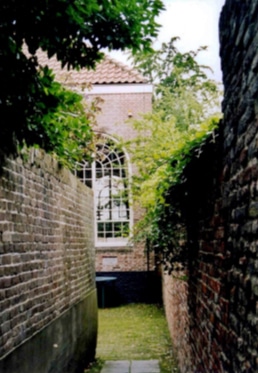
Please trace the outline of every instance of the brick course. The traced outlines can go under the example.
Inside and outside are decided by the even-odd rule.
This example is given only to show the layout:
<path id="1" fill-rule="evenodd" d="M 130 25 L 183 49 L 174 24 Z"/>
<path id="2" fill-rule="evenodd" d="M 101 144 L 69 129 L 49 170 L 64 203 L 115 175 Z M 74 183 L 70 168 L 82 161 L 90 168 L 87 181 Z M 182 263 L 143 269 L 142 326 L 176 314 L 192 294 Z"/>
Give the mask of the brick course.
<path id="1" fill-rule="evenodd" d="M 24 155 L 24 159 L 7 159 L 0 180 L 0 321 L 0 358 L 5 355 L 57 318 L 65 311 L 82 300 L 95 289 L 94 257 L 95 253 L 92 234 L 93 230 L 93 209 L 92 192 L 83 185 L 68 171 L 59 166 L 57 162 L 39 150 L 31 150 L 29 154 Z"/>

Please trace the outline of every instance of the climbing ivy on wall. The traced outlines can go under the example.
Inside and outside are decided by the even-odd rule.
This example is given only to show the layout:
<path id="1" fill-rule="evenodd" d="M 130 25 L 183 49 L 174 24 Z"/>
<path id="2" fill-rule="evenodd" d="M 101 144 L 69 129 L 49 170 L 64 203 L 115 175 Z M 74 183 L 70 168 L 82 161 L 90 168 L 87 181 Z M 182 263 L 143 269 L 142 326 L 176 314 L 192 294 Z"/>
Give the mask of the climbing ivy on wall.
<path id="1" fill-rule="evenodd" d="M 184 231 L 183 226 L 184 222 L 181 209 L 181 204 L 185 191 L 184 187 L 185 179 L 184 171 L 193 158 L 197 157 L 201 154 L 203 145 L 208 141 L 215 141 L 215 131 L 219 122 L 219 117 L 214 116 L 201 123 L 198 128 L 192 128 L 182 131 L 177 128 L 175 119 L 166 122 L 162 122 L 157 114 L 151 114 L 140 121 L 135 123 L 135 128 L 141 133 L 134 144 L 134 154 L 133 158 L 138 170 L 138 175 L 133 178 L 133 192 L 135 201 L 145 212 L 142 218 L 135 227 L 134 235 L 136 240 L 148 240 L 149 245 L 157 248 L 163 255 L 165 260 L 170 262 L 169 268 L 175 268 L 174 264 L 182 263 L 186 264 L 187 258 L 186 252 L 182 250 L 184 238 Z"/>
<path id="2" fill-rule="evenodd" d="M 134 140 L 126 144 L 131 150 L 138 172 L 133 181 L 133 189 L 134 199 L 145 212 L 142 218 L 136 226 L 134 235 L 137 240 L 147 240 L 149 245 L 156 247 L 162 252 L 165 261 L 171 270 L 186 263 L 187 257 L 183 248 L 183 225 L 182 216 L 178 202 L 182 197 L 181 193 L 184 180 L 184 170 L 193 157 L 198 157 L 207 138 L 213 138 L 220 118 L 219 106 L 221 92 L 218 84 L 210 79 L 206 73 L 207 67 L 199 65 L 196 60 L 198 53 L 206 48 L 201 48 L 197 51 L 183 54 L 179 52 L 175 45 L 177 38 L 173 38 L 169 43 L 162 45 L 161 49 L 150 54 L 146 55 L 141 54 L 136 57 L 136 66 L 153 81 L 155 86 L 153 112 L 131 123 L 139 135 Z"/>

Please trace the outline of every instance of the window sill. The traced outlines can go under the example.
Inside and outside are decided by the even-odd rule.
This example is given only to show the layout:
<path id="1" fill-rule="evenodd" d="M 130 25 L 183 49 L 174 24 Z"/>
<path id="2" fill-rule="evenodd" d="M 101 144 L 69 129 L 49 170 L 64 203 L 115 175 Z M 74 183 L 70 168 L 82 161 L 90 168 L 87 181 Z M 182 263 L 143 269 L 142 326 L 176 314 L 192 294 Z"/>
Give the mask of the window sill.
<path id="1" fill-rule="evenodd" d="M 95 247 L 96 251 L 105 251 L 109 250 L 114 251 L 124 250 L 128 251 L 133 249 L 134 245 L 133 243 L 127 242 L 119 242 L 113 243 L 115 242 L 111 242 L 107 243 L 95 244 Z"/>

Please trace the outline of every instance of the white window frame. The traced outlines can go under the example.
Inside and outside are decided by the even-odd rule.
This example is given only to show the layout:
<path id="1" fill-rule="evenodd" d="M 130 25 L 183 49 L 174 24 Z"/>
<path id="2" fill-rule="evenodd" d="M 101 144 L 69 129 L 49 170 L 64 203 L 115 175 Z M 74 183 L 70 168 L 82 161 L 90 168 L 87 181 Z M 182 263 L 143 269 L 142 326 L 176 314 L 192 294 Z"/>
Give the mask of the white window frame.
<path id="1" fill-rule="evenodd" d="M 90 163 L 86 161 L 83 163 L 78 164 L 79 171 L 75 171 L 80 180 L 84 183 L 92 188 L 94 197 L 94 225 L 95 247 L 121 247 L 128 246 L 132 237 L 133 219 L 132 198 L 130 190 L 132 172 L 130 162 L 129 156 L 125 149 L 119 147 L 119 153 L 123 155 L 124 163 L 123 162 L 122 157 L 119 156 L 116 148 L 116 144 L 119 145 L 117 140 L 112 137 L 105 134 L 100 134 L 96 146 L 96 151 L 93 157 L 93 161 Z M 110 196 L 109 200 L 105 193 L 103 197 L 99 197 L 99 193 L 104 191 L 105 185 L 104 184 L 109 182 L 109 187 L 108 191 L 109 195 L 112 190 L 122 189 L 119 185 L 119 181 L 124 179 L 121 177 L 115 176 L 114 172 L 119 171 L 119 167 L 114 170 L 112 163 L 107 160 L 109 159 L 104 159 L 110 166 L 110 171 L 112 175 L 97 178 L 97 172 L 103 172 L 103 176 L 108 168 L 105 168 L 102 162 L 102 167 L 98 167 L 99 164 L 97 147 L 99 146 L 106 149 L 108 148 L 108 143 L 114 144 L 113 152 L 121 162 L 120 161 L 121 173 L 125 171 L 127 184 L 126 192 L 128 193 L 128 203 L 126 209 L 126 211 L 129 216 L 126 220 L 125 215 L 125 207 L 124 205 L 120 211 L 123 216 L 117 219 L 111 218 L 111 220 L 106 219 L 97 219 L 97 215 L 100 215 L 100 208 L 98 208 L 100 201 L 105 202 L 105 198 L 108 202 L 109 208 L 103 210 L 103 215 L 110 213 L 111 217 L 118 213 L 121 199 L 117 193 L 118 198 L 113 198 L 117 195 Z M 115 235 L 115 227 L 126 225 L 128 222 L 129 229 L 128 236 L 124 237 L 120 236 L 116 238 Z M 107 232 L 113 237 L 103 237 L 103 241 L 99 236 L 99 228 L 100 224 L 103 224 L 103 234 L 107 233 L 104 228 L 110 225 L 114 228 Z M 103 179 L 103 185 L 102 191 L 98 186 L 98 180 Z M 87 176 L 87 172 L 91 174 L 91 178 Z M 115 201 L 118 201 L 118 206 L 114 206 L 116 205 Z M 110 182 L 112 183 L 110 188 Z M 115 183 L 117 187 L 114 186 Z M 80 173 L 81 170 L 82 176 Z"/>

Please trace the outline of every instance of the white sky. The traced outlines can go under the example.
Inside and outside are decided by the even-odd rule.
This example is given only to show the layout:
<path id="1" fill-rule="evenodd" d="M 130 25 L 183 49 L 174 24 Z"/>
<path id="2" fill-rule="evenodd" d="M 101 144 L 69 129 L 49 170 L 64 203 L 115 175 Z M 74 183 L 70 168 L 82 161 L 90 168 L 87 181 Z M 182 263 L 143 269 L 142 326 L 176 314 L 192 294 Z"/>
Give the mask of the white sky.
<path id="1" fill-rule="evenodd" d="M 221 81 L 221 77 L 219 53 L 218 25 L 220 12 L 226 0 L 163 0 L 166 7 L 166 9 L 159 17 L 158 22 L 162 25 L 157 42 L 160 43 L 169 41 L 171 37 L 179 36 L 180 40 L 176 45 L 181 52 L 186 52 L 191 50 L 195 50 L 200 46 L 208 46 L 208 51 L 201 52 L 197 62 L 210 66 L 213 69 L 214 73 L 211 77 L 217 81 Z M 111 56 L 125 63 L 126 58 L 118 52 L 113 52 Z"/>

